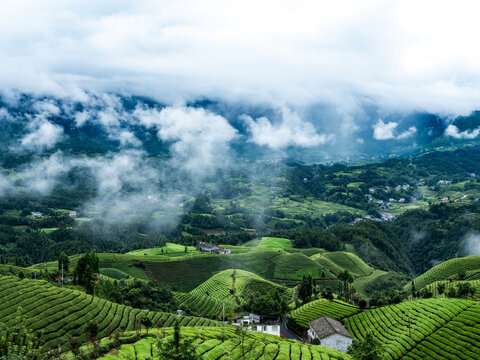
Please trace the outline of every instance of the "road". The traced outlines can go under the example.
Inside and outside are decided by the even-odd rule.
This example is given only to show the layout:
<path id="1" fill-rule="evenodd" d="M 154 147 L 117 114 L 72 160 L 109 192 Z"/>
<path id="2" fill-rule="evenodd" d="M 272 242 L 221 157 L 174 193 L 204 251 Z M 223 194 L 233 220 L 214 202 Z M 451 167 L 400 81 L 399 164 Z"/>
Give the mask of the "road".
<path id="1" fill-rule="evenodd" d="M 281 324 L 281 328 L 280 329 L 281 333 L 285 334 L 288 338 L 293 340 L 302 341 L 301 338 L 296 335 L 287 328 L 286 324 L 289 318 L 285 317 Z"/>

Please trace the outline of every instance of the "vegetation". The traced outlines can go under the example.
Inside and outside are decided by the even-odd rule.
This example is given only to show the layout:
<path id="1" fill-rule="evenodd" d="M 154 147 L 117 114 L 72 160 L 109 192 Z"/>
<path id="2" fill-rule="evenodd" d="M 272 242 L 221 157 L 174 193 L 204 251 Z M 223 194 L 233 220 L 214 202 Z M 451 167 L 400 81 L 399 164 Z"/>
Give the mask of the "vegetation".
<path id="1" fill-rule="evenodd" d="M 323 299 L 319 299 L 308 303 L 291 312 L 290 317 L 295 323 L 305 329 L 309 328 L 308 322 L 322 316 L 326 316 L 338 320 L 340 320 L 353 315 L 361 311 L 358 307 L 351 305 L 347 303 L 335 300 L 331 301 Z"/>
<path id="2" fill-rule="evenodd" d="M 181 340 L 192 339 L 196 354 L 203 359 L 253 359 L 304 360 L 309 359 L 342 360 L 351 360 L 350 356 L 341 352 L 321 346 L 305 344 L 275 336 L 256 332 L 245 331 L 241 337 L 234 328 L 199 328 L 181 327 Z M 159 330 L 151 330 L 148 335 L 143 331 L 138 338 L 134 333 L 126 333 L 119 339 L 121 344 L 113 354 L 105 355 L 99 359 L 106 360 L 141 359 L 150 358 L 160 360 L 157 354 L 157 337 L 166 342 L 172 341 L 174 331 L 170 328 Z M 105 353 L 114 347 L 114 340 L 105 339 L 100 340 L 99 347 Z M 91 347 L 81 349 L 87 353 L 91 351 Z M 71 355 L 67 353 L 66 360 L 72 359 Z"/>
<path id="3" fill-rule="evenodd" d="M 78 291 L 50 286 L 44 281 L 38 281 L 26 279 L 20 281 L 17 277 L 0 276 L 0 317 L 4 325 L 9 327 L 18 325 L 20 321 L 24 321 L 25 327 L 31 330 L 35 336 L 42 334 L 41 342 L 45 349 L 54 348 L 60 345 L 68 348 L 70 338 L 77 338 L 81 343 L 86 341 L 87 335 L 87 326 L 92 320 L 98 325 L 98 338 L 106 336 L 116 331 L 125 331 L 134 330 L 136 321 L 143 314 L 149 317 L 156 326 L 171 326 L 178 316 L 171 314 L 137 309 L 98 298 Z M 181 325 L 196 326 L 224 326 L 223 323 L 201 318 L 181 317 Z M 17 313 L 17 308 L 21 308 L 21 318 Z"/>
<path id="4" fill-rule="evenodd" d="M 472 339 L 468 339 L 469 335 L 475 337 L 476 330 L 464 329 L 463 322 L 478 311 L 477 304 L 472 301 L 456 299 L 424 299 L 415 301 L 403 302 L 399 304 L 387 306 L 365 311 L 345 319 L 346 327 L 356 340 L 364 340 L 370 332 L 381 343 L 385 359 L 415 359 L 456 358 L 454 354 L 463 353 L 462 358 L 475 359 L 478 355 L 471 357 L 472 352 L 479 350 Z M 450 329 L 456 329 L 461 332 L 456 336 Z M 469 326 L 473 327 L 475 323 L 475 314 Z M 463 337 L 468 333 L 467 337 Z"/>

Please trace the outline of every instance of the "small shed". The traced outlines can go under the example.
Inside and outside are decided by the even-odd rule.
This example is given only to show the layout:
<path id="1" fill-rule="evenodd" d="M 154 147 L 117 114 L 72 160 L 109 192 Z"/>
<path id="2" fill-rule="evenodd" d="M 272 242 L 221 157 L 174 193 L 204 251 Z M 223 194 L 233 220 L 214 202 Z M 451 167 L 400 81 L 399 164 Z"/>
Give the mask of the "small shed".
<path id="1" fill-rule="evenodd" d="M 312 339 L 318 338 L 322 346 L 335 349 L 343 352 L 347 352 L 348 347 L 352 344 L 353 338 L 346 328 L 338 321 L 324 316 L 321 317 L 309 322 L 308 336 L 311 343 Z"/>

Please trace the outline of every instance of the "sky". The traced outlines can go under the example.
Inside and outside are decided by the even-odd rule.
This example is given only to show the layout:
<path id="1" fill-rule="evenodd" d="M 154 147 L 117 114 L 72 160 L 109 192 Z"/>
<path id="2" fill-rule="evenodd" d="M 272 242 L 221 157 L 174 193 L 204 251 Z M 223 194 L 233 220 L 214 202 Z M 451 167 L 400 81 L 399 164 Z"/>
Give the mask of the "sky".
<path id="1" fill-rule="evenodd" d="M 480 49 L 477 45 L 479 3 L 475 1 L 317 1 L 287 1 L 155 0 L 122 1 L 18 0 L 2 3 L 0 13 L 0 91 L 5 99 L 12 99 L 20 93 L 47 95 L 88 103 L 92 95 L 117 94 L 146 96 L 173 107 L 170 116 L 181 113 L 188 102 L 207 99 L 238 105 L 271 107 L 280 114 L 279 121 L 246 113 L 240 119 L 248 127 L 251 141 L 275 150 L 291 146 L 309 147 L 338 142 L 338 133 L 348 134 L 348 143 L 362 143 L 364 138 L 351 134 L 361 128 L 368 128 L 374 140 L 395 141 L 413 138 L 419 129 L 414 126 L 386 119 L 390 113 L 430 112 L 452 119 L 480 108 Z M 22 146 L 47 148 L 63 137 L 61 131 L 45 119 L 32 119 L 32 134 L 22 140 Z M 304 115 L 311 106 L 324 106 L 333 114 L 329 124 L 315 122 Z M 445 135 L 454 138 L 477 138 L 480 128 L 466 133 L 451 125 Z M 129 145 L 137 141 L 124 131 L 118 139 Z M 217 121 L 214 115 L 195 117 L 196 122 Z M 370 106 L 378 109 L 374 117 L 366 116 L 364 109 Z M 105 112 L 99 121 L 115 123 L 116 119 Z M 169 138 L 168 128 L 159 130 L 163 137 Z M 87 120 L 75 115 L 77 125 Z M 224 129 L 229 138 L 235 138 L 230 129 Z M 156 122 L 168 121 L 166 116 Z"/>
<path id="2" fill-rule="evenodd" d="M 202 97 L 223 99 L 236 102 L 267 103 L 280 106 L 299 107 L 314 103 L 327 103 L 353 110 L 361 102 L 372 102 L 385 109 L 411 109 L 454 114 L 467 113 L 478 106 L 480 95 L 480 50 L 477 45 L 477 17 L 480 6 L 476 1 L 305 1 L 246 1 L 238 2 L 214 0 L 136 1 L 119 1 L 19 0 L 2 4 L 0 14 L 0 88 L 5 93 L 14 90 L 81 98 L 84 91 L 113 91 L 143 94 L 171 104 L 182 103 L 189 99 Z"/>

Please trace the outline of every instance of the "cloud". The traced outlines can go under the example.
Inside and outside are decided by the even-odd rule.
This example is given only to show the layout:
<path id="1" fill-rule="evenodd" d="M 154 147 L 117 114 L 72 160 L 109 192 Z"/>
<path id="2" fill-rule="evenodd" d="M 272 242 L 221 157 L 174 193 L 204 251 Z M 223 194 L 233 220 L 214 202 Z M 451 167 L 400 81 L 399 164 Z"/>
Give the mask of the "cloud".
<path id="1" fill-rule="evenodd" d="M 274 123 L 265 117 L 261 117 L 254 120 L 253 118 L 247 115 L 242 115 L 241 118 L 246 123 L 251 134 L 251 141 L 259 145 L 266 146 L 276 150 L 290 146 L 309 147 L 317 146 L 334 140 L 334 135 L 330 134 L 318 134 L 311 123 L 304 121 L 295 113 L 285 108 L 281 110 L 281 122 Z"/>
<path id="2" fill-rule="evenodd" d="M 30 125 L 33 131 L 24 136 L 21 140 L 21 145 L 25 148 L 31 150 L 41 150 L 45 149 L 52 148 L 62 136 L 64 130 L 59 126 L 54 124 L 46 120 L 41 120 Z"/>
<path id="3" fill-rule="evenodd" d="M 181 106 L 172 106 L 158 110 L 137 108 L 133 115 L 137 118 L 140 124 L 148 128 L 155 127 L 159 139 L 168 142 L 172 142 L 172 148 L 177 166 L 187 170 L 196 176 L 207 173 L 221 166 L 225 158 L 229 142 L 237 136 L 236 131 L 224 117 L 200 108 Z"/>
<path id="4" fill-rule="evenodd" d="M 446 128 L 445 133 L 445 135 L 448 136 L 452 137 L 456 139 L 473 139 L 479 136 L 480 134 L 480 128 L 477 128 L 473 130 L 458 131 L 460 130 L 454 125 L 450 125 Z"/>
<path id="5" fill-rule="evenodd" d="M 325 2 L 303 0 L 296 4 L 286 1 L 243 1 L 236 4 L 219 0 L 172 0 L 109 1 L 96 3 L 47 0 L 41 2 L 20 0 L 2 5 L 2 21 L 0 25 L 0 87 L 4 94 L 11 96 L 18 91 L 67 97 L 85 101 L 87 92 L 104 93 L 127 93 L 151 96 L 167 104 L 175 104 L 199 98 L 210 98 L 238 102 L 281 104 L 297 107 L 318 103 L 332 104 L 340 108 L 351 108 L 360 103 L 375 104 L 382 108 L 406 111 L 416 110 L 454 114 L 465 114 L 476 108 L 480 100 L 480 50 L 476 45 L 476 19 L 480 6 L 476 1 L 451 2 L 378 0 Z M 436 16 L 430 16 L 434 7 Z"/>
<path id="6" fill-rule="evenodd" d="M 395 139 L 400 140 L 408 138 L 414 135 L 417 131 L 416 127 L 411 127 L 407 130 L 396 135 L 395 134 L 398 124 L 397 122 L 392 122 L 384 123 L 380 118 L 373 126 L 374 132 L 373 137 L 377 140 L 384 140 Z"/>

